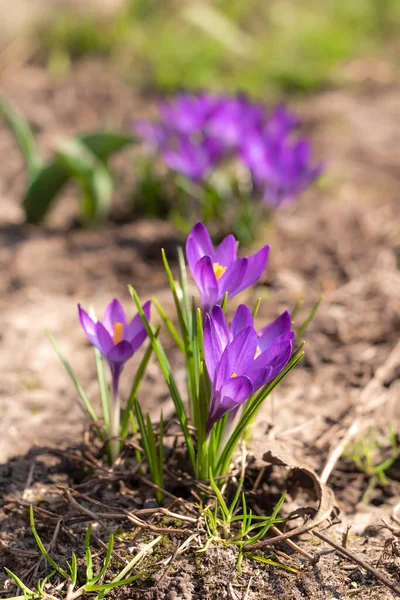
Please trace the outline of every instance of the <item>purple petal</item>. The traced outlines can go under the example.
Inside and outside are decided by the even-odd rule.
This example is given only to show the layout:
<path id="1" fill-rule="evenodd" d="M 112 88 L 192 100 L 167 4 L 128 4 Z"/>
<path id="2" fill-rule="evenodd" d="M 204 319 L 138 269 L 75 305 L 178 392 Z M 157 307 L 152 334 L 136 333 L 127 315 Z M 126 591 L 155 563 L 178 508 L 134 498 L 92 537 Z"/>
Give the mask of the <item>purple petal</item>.
<path id="1" fill-rule="evenodd" d="M 256 254 L 244 259 L 240 259 L 235 262 L 244 261 L 243 266 L 245 265 L 245 269 L 237 271 L 232 278 L 232 282 L 227 284 L 227 288 L 229 288 L 229 293 L 230 297 L 236 295 L 240 292 L 249 287 L 257 281 L 265 270 L 267 263 L 268 255 L 270 247 L 267 245 L 260 249 Z M 227 270 L 222 278 L 221 277 L 220 285 L 222 285 L 222 280 L 228 272 Z"/>
<path id="2" fill-rule="evenodd" d="M 251 366 L 246 373 L 246 375 L 251 381 L 253 386 L 253 390 L 256 391 L 262 387 L 267 383 L 273 378 L 273 367 L 269 366 L 262 368 L 255 368 Z"/>
<path id="3" fill-rule="evenodd" d="M 200 293 L 204 310 L 208 311 L 212 306 L 220 301 L 218 283 L 214 272 L 212 260 L 209 256 L 203 256 L 196 265 L 193 273 L 192 274 Z"/>
<path id="4" fill-rule="evenodd" d="M 101 322 L 96 322 L 96 333 L 99 345 L 98 347 L 102 354 L 106 356 L 109 351 L 111 350 L 114 345 L 113 339 L 112 338 L 107 330 Z"/>
<path id="5" fill-rule="evenodd" d="M 220 338 L 224 350 L 230 341 L 229 333 L 224 312 L 223 311 L 220 306 L 217 305 L 212 308 L 212 316 L 218 337 Z"/>
<path id="6" fill-rule="evenodd" d="M 78 311 L 81 324 L 84 331 L 88 339 L 94 346 L 99 347 L 99 345 L 96 333 L 96 323 L 91 319 L 86 311 L 82 308 L 80 304 L 78 304 Z"/>
<path id="7" fill-rule="evenodd" d="M 226 413 L 236 409 L 252 395 L 253 391 L 253 387 L 250 379 L 245 376 L 239 376 L 228 380 L 224 385 L 223 388 L 218 396 L 212 403 L 208 417 L 207 424 L 207 431 L 209 432 L 214 423 L 223 417 Z"/>
<path id="8" fill-rule="evenodd" d="M 222 266 L 228 267 L 236 260 L 237 254 L 237 243 L 235 238 L 233 235 L 229 235 L 222 241 L 218 247 L 215 252 L 215 261 Z"/>
<path id="9" fill-rule="evenodd" d="M 202 222 L 198 222 L 191 231 L 188 236 L 186 246 L 186 252 L 188 263 L 193 276 L 195 268 L 199 260 L 204 256 L 210 256 L 213 262 L 215 262 L 215 251 L 207 229 Z"/>
<path id="10" fill-rule="evenodd" d="M 285 340 L 281 342 L 274 342 L 272 346 L 263 352 L 256 358 L 251 366 L 251 371 L 253 372 L 258 369 L 267 367 L 268 366 L 272 367 L 272 369 L 269 381 L 276 377 L 281 372 L 288 362 L 292 354 L 293 346 L 292 340 Z"/>
<path id="11" fill-rule="evenodd" d="M 130 324 L 126 328 L 125 338 L 131 343 L 136 336 L 140 333 L 142 333 L 145 328 L 141 318 L 138 313 L 132 320 Z M 142 308 L 147 320 L 150 320 L 150 315 L 151 301 L 147 301 L 142 307 Z"/>
<path id="12" fill-rule="evenodd" d="M 106 355 L 107 361 L 114 363 L 124 363 L 131 358 L 134 353 L 134 350 L 131 344 L 125 340 L 122 340 L 109 351 Z"/>
<path id="13" fill-rule="evenodd" d="M 240 258 L 230 265 L 218 281 L 219 293 L 219 297 L 223 298 L 226 292 L 228 292 L 230 298 L 234 297 L 242 288 L 240 287 L 246 275 L 248 266 L 248 258 Z"/>
<path id="14" fill-rule="evenodd" d="M 204 326 L 204 351 L 207 370 L 211 381 L 213 382 L 215 378 L 215 373 L 221 358 L 223 352 L 229 341 L 228 333 L 222 308 L 215 306 L 212 312 L 212 317 L 209 313 L 205 315 Z"/>
<path id="15" fill-rule="evenodd" d="M 223 384 L 234 375 L 237 376 L 244 374 L 254 359 L 257 346 L 257 335 L 255 331 L 251 326 L 240 332 L 230 344 L 226 348 L 223 353 L 215 374 L 215 389 L 220 390 Z"/>
<path id="16" fill-rule="evenodd" d="M 254 323 L 252 315 L 248 307 L 242 304 L 237 309 L 233 317 L 230 328 L 231 334 L 233 338 L 237 336 L 239 332 L 248 327 L 254 327 Z"/>
<path id="17" fill-rule="evenodd" d="M 283 334 L 291 331 L 291 317 L 289 312 L 285 311 L 273 322 L 262 329 L 259 333 L 259 346 L 262 352 L 269 348 L 275 340 Z"/>
<path id="18" fill-rule="evenodd" d="M 253 327 L 251 326 L 240 331 L 227 348 L 229 352 L 229 358 L 230 366 L 236 375 L 240 375 L 244 374 L 249 366 L 253 362 L 257 347 L 257 335 Z"/>
<path id="19" fill-rule="evenodd" d="M 124 310 L 121 304 L 117 299 L 113 299 L 111 303 L 107 306 L 102 323 L 109 333 L 112 338 L 114 334 L 114 324 L 118 322 L 123 324 L 125 327 L 126 323 L 126 318 Z"/>

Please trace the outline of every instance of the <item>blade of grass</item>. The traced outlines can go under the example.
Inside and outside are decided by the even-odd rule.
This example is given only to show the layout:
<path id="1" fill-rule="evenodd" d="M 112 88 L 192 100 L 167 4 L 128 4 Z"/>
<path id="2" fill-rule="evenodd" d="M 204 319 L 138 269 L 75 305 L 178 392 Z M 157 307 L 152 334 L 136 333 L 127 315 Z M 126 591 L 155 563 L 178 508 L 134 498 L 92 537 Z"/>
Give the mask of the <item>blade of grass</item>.
<path id="1" fill-rule="evenodd" d="M 137 393 L 144 376 L 153 351 L 153 345 L 149 344 L 136 372 L 128 400 L 123 414 L 121 428 L 121 437 L 126 438 L 128 430 L 130 414 L 132 410 Z M 159 326 L 154 333 L 155 338 L 157 339 L 161 328 Z"/>
<path id="2" fill-rule="evenodd" d="M 30 523 L 31 529 L 38 547 L 40 551 L 50 565 L 53 566 L 56 571 L 66 579 L 68 580 L 69 574 L 56 563 L 48 553 L 43 544 L 40 537 L 37 532 L 35 524 L 34 515 L 33 505 L 31 503 L 30 508 Z"/>
<path id="3" fill-rule="evenodd" d="M 145 327 L 153 348 L 158 360 L 164 377 L 170 392 L 185 440 L 190 463 L 194 472 L 196 467 L 196 459 L 193 441 L 189 431 L 187 418 L 182 400 L 180 395 L 169 363 L 162 345 L 156 337 L 143 311 L 138 295 L 133 287 L 129 285 L 129 289 Z"/>
<path id="4" fill-rule="evenodd" d="M 51 333 L 47 330 L 47 334 L 56 352 L 64 366 L 71 379 L 80 398 L 82 402 L 84 407 L 93 421 L 98 424 L 98 418 L 92 405 L 89 399 L 84 391 L 75 374 L 70 364 L 60 349 Z"/>

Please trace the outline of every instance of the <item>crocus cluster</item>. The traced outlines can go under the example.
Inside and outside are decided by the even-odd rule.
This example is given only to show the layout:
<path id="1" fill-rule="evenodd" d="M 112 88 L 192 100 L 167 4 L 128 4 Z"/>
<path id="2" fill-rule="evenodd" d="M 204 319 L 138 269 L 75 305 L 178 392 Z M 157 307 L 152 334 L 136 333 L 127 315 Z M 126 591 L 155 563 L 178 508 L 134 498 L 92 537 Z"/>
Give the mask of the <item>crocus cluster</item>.
<path id="1" fill-rule="evenodd" d="M 291 329 L 291 319 L 289 313 L 285 312 L 275 321 L 257 333 L 251 312 L 245 305 L 240 305 L 236 311 L 231 324 L 227 325 L 224 313 L 220 305 L 227 293 L 230 299 L 259 280 L 266 267 L 269 250 L 267 244 L 251 257 L 237 258 L 237 242 L 232 234 L 227 236 L 215 250 L 205 225 L 198 221 L 189 234 L 186 245 L 186 251 L 189 267 L 200 294 L 204 313 L 204 353 L 211 386 L 211 394 L 207 424 L 207 431 L 228 412 L 232 418 L 236 413 L 237 409 L 259 389 L 276 377 L 287 364 L 292 354 L 294 340 L 295 336 Z"/>
<path id="2" fill-rule="evenodd" d="M 241 407 L 249 406 L 249 411 L 261 393 L 262 401 L 268 394 L 268 384 L 278 376 L 288 364 L 292 357 L 295 335 L 292 330 L 290 314 L 286 311 L 273 322 L 258 331 L 255 326 L 252 313 L 246 305 L 240 304 L 229 324 L 224 313 L 227 301 L 258 281 L 266 268 L 269 250 L 267 245 L 251 256 L 238 258 L 237 253 L 238 244 L 233 235 L 229 235 L 215 248 L 205 225 L 199 221 L 193 228 L 187 239 L 186 250 L 188 264 L 202 301 L 202 314 L 199 322 L 194 312 L 183 314 L 192 305 L 187 296 L 182 301 L 181 318 L 184 323 L 196 323 L 195 336 L 199 336 L 197 328 L 201 322 L 203 347 L 192 343 L 193 336 L 186 334 L 181 343 L 188 362 L 188 368 L 196 369 L 188 377 L 193 383 L 202 371 L 207 380 L 204 385 L 192 386 L 190 393 L 201 406 L 208 405 L 207 420 L 201 412 L 201 423 L 195 421 L 200 412 L 193 410 L 194 429 L 201 432 L 210 445 L 214 445 L 216 439 L 222 439 L 219 433 L 215 434 L 214 425 L 227 415 L 227 420 L 223 427 L 230 423 L 235 427 L 234 419 Z M 163 354 L 148 322 L 150 318 L 150 301 L 141 306 L 135 291 L 133 295 L 139 312 L 129 323 L 120 302 L 115 299 L 108 305 L 102 321 L 96 321 L 79 305 L 79 317 L 87 338 L 105 358 L 109 365 L 112 377 L 112 390 L 110 412 L 111 456 L 114 461 L 119 452 L 120 418 L 120 402 L 118 396 L 118 385 L 120 376 L 125 364 L 142 344 L 148 335 L 161 364 L 174 401 L 179 403 L 177 413 L 180 417 L 185 411 Z M 191 128 L 195 119 L 189 115 L 181 124 L 182 128 Z M 189 434 L 184 416 L 182 430 L 185 436 Z M 171 285 L 175 297 L 179 297 L 173 279 Z M 199 466 L 202 458 L 193 461 L 194 470 Z M 201 364 L 203 354 L 207 371 L 203 371 Z M 181 296 L 188 293 L 184 285 L 180 290 Z M 179 120 L 179 114 L 171 113 L 174 119 Z M 246 418 L 245 410 L 237 419 Z M 201 452 L 204 444 L 198 444 Z M 194 368 L 193 361 L 199 361 Z M 219 449 L 211 455 L 218 455 Z"/>
<path id="3" fill-rule="evenodd" d="M 308 141 L 295 135 L 298 119 L 283 105 L 268 113 L 261 105 L 252 102 L 243 96 L 221 96 L 204 92 L 197 94 L 181 93 L 172 100 L 160 104 L 160 122 L 138 121 L 134 124 L 135 131 L 152 149 L 160 154 L 171 169 L 194 181 L 204 181 L 212 170 L 228 159 L 234 158 L 248 169 L 252 177 L 254 188 L 267 204 L 274 206 L 290 201 L 320 175 L 322 166 L 312 164 L 311 149 Z"/>

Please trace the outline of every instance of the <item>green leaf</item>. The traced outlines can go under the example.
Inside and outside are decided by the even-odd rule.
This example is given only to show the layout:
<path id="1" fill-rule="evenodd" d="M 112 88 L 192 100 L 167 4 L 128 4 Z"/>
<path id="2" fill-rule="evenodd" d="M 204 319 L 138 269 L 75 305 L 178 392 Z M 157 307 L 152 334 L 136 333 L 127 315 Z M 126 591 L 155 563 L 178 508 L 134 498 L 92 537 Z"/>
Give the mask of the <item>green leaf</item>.
<path id="1" fill-rule="evenodd" d="M 311 311 L 305 320 L 299 328 L 296 335 L 296 341 L 298 341 L 304 334 L 310 324 L 314 318 L 319 307 L 322 301 L 323 297 L 321 296 L 318 300 L 313 307 Z"/>
<path id="2" fill-rule="evenodd" d="M 100 160 L 104 162 L 108 159 L 111 154 L 122 149 L 127 146 L 136 142 L 136 138 L 128 134 L 111 132 L 103 132 L 99 131 L 99 132 L 88 133 L 80 135 L 78 139 Z"/>
<path id="3" fill-rule="evenodd" d="M 155 335 L 152 328 L 145 315 L 142 308 L 139 297 L 133 287 L 129 285 L 129 290 L 135 303 L 144 325 L 161 368 L 164 377 L 170 392 L 185 440 L 189 458 L 193 471 L 195 471 L 196 465 L 195 449 L 188 425 L 188 421 L 182 399 L 175 381 L 172 370 L 164 350 L 160 342 Z"/>
<path id="4" fill-rule="evenodd" d="M 66 579 L 70 578 L 69 577 L 68 573 L 57 564 L 51 557 L 48 553 L 43 544 L 37 532 L 34 519 L 34 513 L 33 506 L 31 503 L 30 508 L 30 526 L 36 542 L 40 551 L 50 565 L 53 566 L 56 571 Z"/>
<path id="5" fill-rule="evenodd" d="M 101 571 L 94 578 L 87 582 L 89 585 L 93 585 L 100 581 L 101 579 L 104 575 L 107 569 L 110 562 L 112 556 L 112 552 L 114 544 L 114 536 L 112 533 L 109 538 L 106 555 Z"/>
<path id="6" fill-rule="evenodd" d="M 98 422 L 98 419 L 94 409 L 88 397 L 84 391 L 73 370 L 70 364 L 60 349 L 51 333 L 47 331 L 47 334 L 56 352 L 63 364 L 72 381 L 79 396 L 91 419 L 96 423 Z"/>
<path id="7" fill-rule="evenodd" d="M 135 581 L 143 575 L 143 573 L 139 573 L 129 578 L 111 582 L 109 583 L 105 583 L 97 585 L 92 585 L 88 584 L 84 586 L 85 591 L 87 592 L 104 591 L 108 591 L 117 587 L 122 587 L 120 586 L 126 585 Z"/>
<path id="8" fill-rule="evenodd" d="M 152 297 L 152 302 L 160 316 L 162 320 L 166 326 L 171 336 L 181 351 L 183 354 L 185 350 L 184 343 L 177 330 L 158 301 L 156 297 Z"/>
<path id="9" fill-rule="evenodd" d="M 92 554 L 90 546 L 91 534 L 91 524 L 89 523 L 87 531 L 85 537 L 85 542 L 86 568 L 86 580 L 89 581 L 93 578 L 93 567 Z"/>
<path id="10" fill-rule="evenodd" d="M 37 149 L 36 142 L 32 131 L 27 121 L 7 102 L 5 98 L 0 98 L 0 114 L 5 120 L 9 128 L 13 134 L 19 147 L 27 166 L 30 177 L 33 177 L 40 168 L 42 163 L 41 157 Z"/>
<path id="11" fill-rule="evenodd" d="M 24 209 L 27 222 L 32 223 L 38 223 L 42 221 L 55 198 L 69 180 L 69 175 L 62 166 L 59 165 L 56 161 L 52 160 L 35 174 L 23 198 L 22 203 Z"/>
<path id="12" fill-rule="evenodd" d="M 70 172 L 56 159 L 50 160 L 42 169 L 38 163 L 36 172 L 32 173 L 33 178 L 25 194 L 22 202 L 27 221 L 31 223 L 38 223 L 42 221 L 56 197 L 69 180 L 71 176 Z M 77 144 L 87 152 L 94 154 L 104 171 L 104 164 L 112 153 L 121 149 L 135 141 L 134 137 L 125 134 L 106 132 L 95 132 L 81 135 L 74 140 L 70 140 L 73 144 Z M 109 194 L 110 180 L 103 174 L 97 175 L 93 184 L 96 192 L 104 202 L 104 195 L 107 202 L 107 192 Z M 93 193 L 86 200 L 87 204 L 86 211 L 93 211 Z"/>
<path id="13" fill-rule="evenodd" d="M 30 589 L 11 571 L 6 567 L 4 567 L 5 570 L 7 574 L 11 577 L 24 593 L 24 597 L 23 595 L 22 598 L 37 598 L 38 596 L 35 592 Z"/>
<path id="14" fill-rule="evenodd" d="M 111 437 L 110 418 L 110 395 L 105 373 L 105 368 L 104 361 L 103 357 L 97 348 L 95 348 L 96 365 L 97 375 L 99 385 L 104 425 L 108 436 Z"/>
<path id="15" fill-rule="evenodd" d="M 150 359 L 153 352 L 153 347 L 150 343 L 142 359 L 138 368 L 134 379 L 129 397 L 123 415 L 120 434 L 121 438 L 127 437 L 130 416 L 138 390 L 143 379 Z M 158 327 L 154 333 L 155 338 L 159 336 L 160 327 Z"/>
<path id="16" fill-rule="evenodd" d="M 62 141 L 56 153 L 56 161 L 62 168 L 82 186 L 83 194 L 83 202 L 82 207 L 85 219 L 89 223 L 96 221 L 102 221 L 107 217 L 111 203 L 113 184 L 112 178 L 106 166 L 82 142 L 77 139 L 70 139 Z"/>

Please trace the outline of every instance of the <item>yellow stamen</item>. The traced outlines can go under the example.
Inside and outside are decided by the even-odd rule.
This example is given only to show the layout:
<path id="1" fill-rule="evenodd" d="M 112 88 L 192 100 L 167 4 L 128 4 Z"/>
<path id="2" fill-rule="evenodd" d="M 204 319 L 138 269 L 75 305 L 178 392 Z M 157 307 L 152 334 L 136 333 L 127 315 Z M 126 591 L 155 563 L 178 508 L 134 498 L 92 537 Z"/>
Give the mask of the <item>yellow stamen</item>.
<path id="1" fill-rule="evenodd" d="M 122 341 L 123 337 L 123 324 L 119 322 L 116 322 L 114 325 L 114 333 L 113 340 L 114 344 L 117 344 Z"/>
<path id="2" fill-rule="evenodd" d="M 214 263 L 213 265 L 213 269 L 217 280 L 224 274 L 227 268 L 226 266 L 223 266 L 218 263 Z"/>
<path id="3" fill-rule="evenodd" d="M 259 356 L 261 352 L 261 350 L 259 346 L 256 347 L 255 358 Z"/>
<path id="4" fill-rule="evenodd" d="M 236 378 L 237 376 L 236 372 L 235 374 L 234 372 L 231 376 L 231 378 Z"/>

